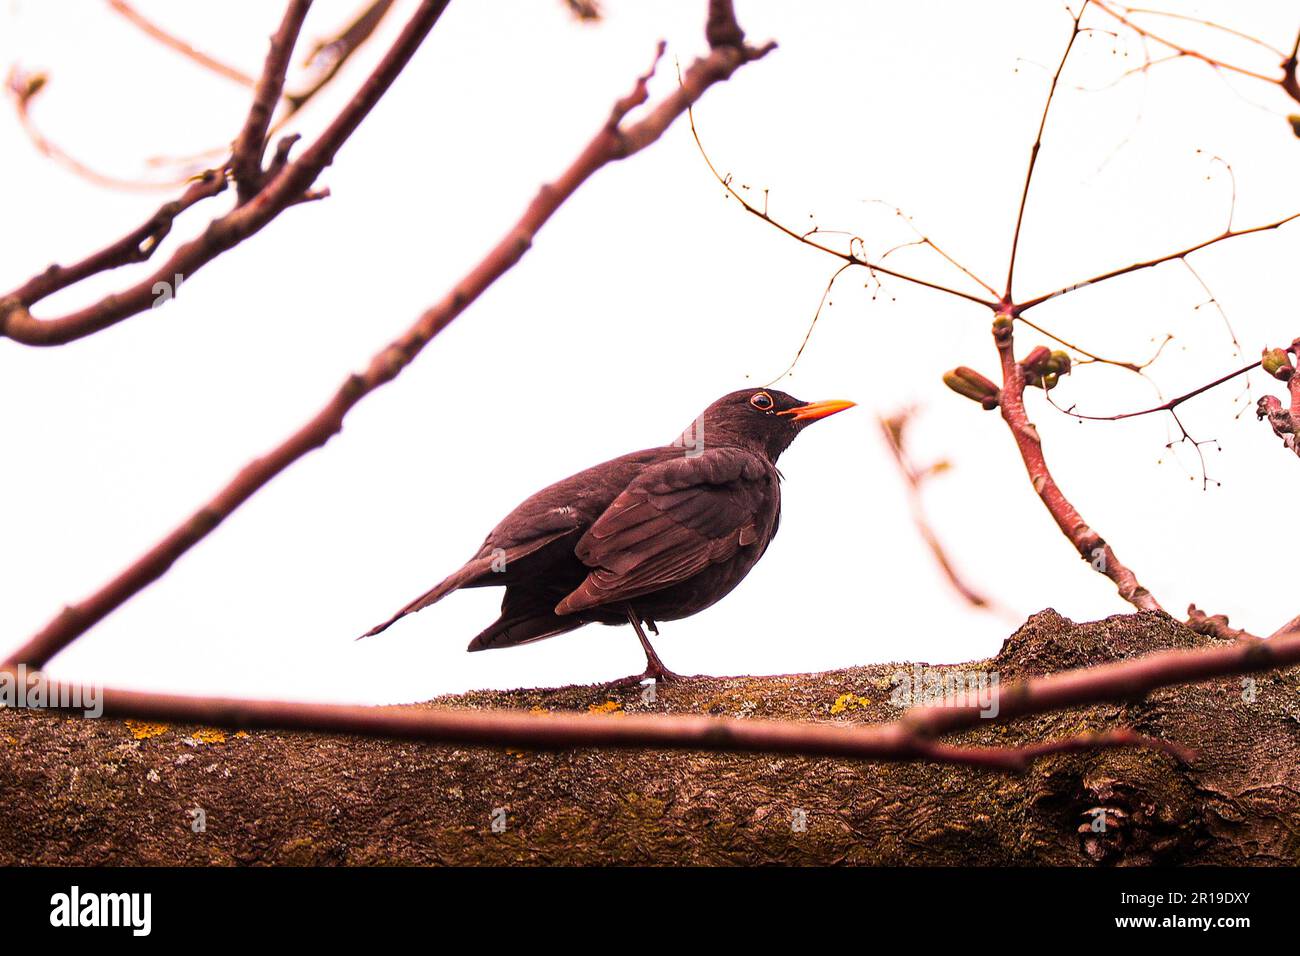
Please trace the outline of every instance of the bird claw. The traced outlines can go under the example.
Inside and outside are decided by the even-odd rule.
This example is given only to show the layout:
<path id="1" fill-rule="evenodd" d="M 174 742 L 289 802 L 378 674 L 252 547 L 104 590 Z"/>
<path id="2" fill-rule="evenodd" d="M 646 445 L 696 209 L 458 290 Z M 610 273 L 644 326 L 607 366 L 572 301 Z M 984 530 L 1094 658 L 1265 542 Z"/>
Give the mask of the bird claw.
<path id="1" fill-rule="evenodd" d="M 640 685 L 648 680 L 653 680 L 657 684 L 679 683 L 703 678 L 705 675 L 682 675 L 663 667 L 648 666 L 643 672 L 608 682 L 607 687 L 624 687 Z"/>

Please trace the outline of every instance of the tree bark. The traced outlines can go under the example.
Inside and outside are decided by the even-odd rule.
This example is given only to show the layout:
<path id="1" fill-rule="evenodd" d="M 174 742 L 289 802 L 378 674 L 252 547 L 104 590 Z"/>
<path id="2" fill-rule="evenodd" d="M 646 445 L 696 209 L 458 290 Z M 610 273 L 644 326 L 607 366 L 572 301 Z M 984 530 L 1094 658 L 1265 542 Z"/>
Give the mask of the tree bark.
<path id="1" fill-rule="evenodd" d="M 451 747 L 296 733 L 229 731 L 62 717 L 32 711 L 0 710 L 0 864 L 573 864 L 596 863 L 747 864 L 761 863 L 1142 865 L 1152 864 L 1300 864 L 1300 669 L 1157 691 L 1142 702 L 1086 708 L 976 728 L 951 739 L 964 744 L 1012 745 L 1125 726 L 1194 749 L 1199 757 L 1187 767 L 1161 751 L 1119 750 L 1050 755 L 1021 777 L 951 766 L 738 755 L 588 750 L 554 753 Z M 754 718 L 878 722 L 900 715 L 891 697 L 895 674 L 914 665 L 885 664 L 817 674 L 701 680 L 643 690 L 588 687 L 472 693 L 430 701 L 428 706 L 685 713 Z M 1076 625 L 1048 609 L 1030 618 L 991 660 L 935 669 L 998 672 L 1000 682 L 1169 649 L 1224 643 L 1193 631 L 1159 611 Z"/>

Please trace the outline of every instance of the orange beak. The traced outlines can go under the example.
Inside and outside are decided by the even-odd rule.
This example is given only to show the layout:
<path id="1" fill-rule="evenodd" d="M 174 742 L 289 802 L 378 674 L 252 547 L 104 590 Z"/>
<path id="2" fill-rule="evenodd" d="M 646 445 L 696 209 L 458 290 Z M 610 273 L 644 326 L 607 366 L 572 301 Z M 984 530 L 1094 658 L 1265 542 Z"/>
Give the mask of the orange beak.
<path id="1" fill-rule="evenodd" d="M 855 406 L 855 402 L 842 400 L 830 400 L 810 403 L 777 413 L 781 415 L 793 415 L 796 421 L 821 419 Z"/>

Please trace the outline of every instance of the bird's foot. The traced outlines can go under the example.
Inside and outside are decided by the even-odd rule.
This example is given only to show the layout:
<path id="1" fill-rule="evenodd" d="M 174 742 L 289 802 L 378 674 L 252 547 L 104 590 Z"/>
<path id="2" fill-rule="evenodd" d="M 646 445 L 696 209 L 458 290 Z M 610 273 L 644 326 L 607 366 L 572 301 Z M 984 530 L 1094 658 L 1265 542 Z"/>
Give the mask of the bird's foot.
<path id="1" fill-rule="evenodd" d="M 640 685 L 648 680 L 652 680 L 657 684 L 684 682 L 700 678 L 704 675 L 683 675 L 672 671 L 661 665 L 657 666 L 649 665 L 643 672 L 609 682 L 608 687 L 623 687 Z"/>

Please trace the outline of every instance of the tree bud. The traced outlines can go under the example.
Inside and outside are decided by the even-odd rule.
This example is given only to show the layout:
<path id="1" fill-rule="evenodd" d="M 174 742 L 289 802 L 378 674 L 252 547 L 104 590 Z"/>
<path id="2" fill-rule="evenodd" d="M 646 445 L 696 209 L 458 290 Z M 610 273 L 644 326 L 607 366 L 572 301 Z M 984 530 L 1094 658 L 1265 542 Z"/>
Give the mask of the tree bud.
<path id="1" fill-rule="evenodd" d="M 1294 372 L 1294 368 L 1290 356 L 1283 348 L 1264 349 L 1260 365 L 1266 373 L 1282 381 L 1288 381 Z"/>
<path id="2" fill-rule="evenodd" d="M 967 367 L 959 367 L 944 374 L 943 379 L 948 387 L 959 394 L 981 404 L 987 411 L 998 406 L 1000 399 L 1000 391 L 997 385 L 976 371 Z"/>

